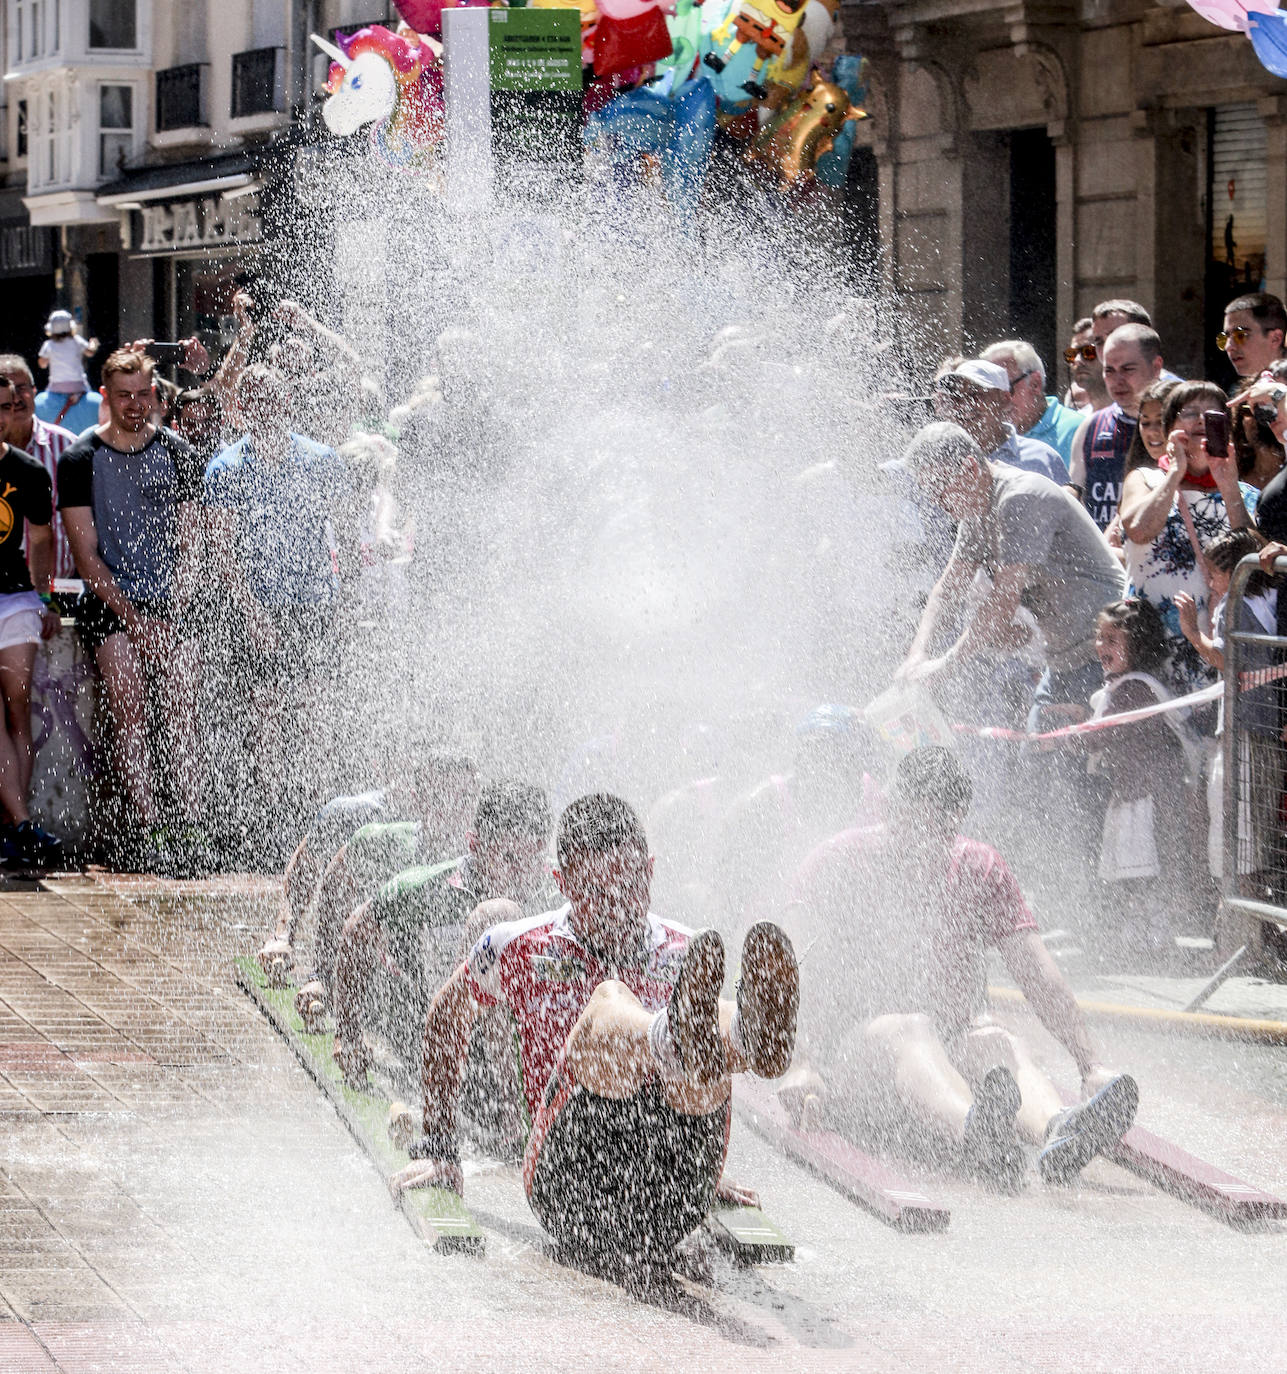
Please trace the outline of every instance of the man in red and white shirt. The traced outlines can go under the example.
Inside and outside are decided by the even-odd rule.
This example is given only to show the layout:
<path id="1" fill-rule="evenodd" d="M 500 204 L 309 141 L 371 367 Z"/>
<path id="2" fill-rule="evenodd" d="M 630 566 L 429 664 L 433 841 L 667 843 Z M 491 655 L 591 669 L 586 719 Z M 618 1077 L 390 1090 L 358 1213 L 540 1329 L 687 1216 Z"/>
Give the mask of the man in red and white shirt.
<path id="1" fill-rule="evenodd" d="M 502 1004 L 513 1014 L 519 1039 L 524 1092 L 533 1123 L 522 1167 L 525 1188 L 536 1216 L 560 1244 L 614 1264 L 665 1256 L 704 1219 L 720 1183 L 729 1125 L 730 1074 L 745 1071 L 777 1078 L 791 1062 L 799 979 L 789 941 L 778 927 L 764 921 L 753 927 L 744 944 L 736 1005 L 719 1000 L 724 973 L 723 943 L 715 931 L 688 932 L 649 911 L 652 860 L 639 817 L 622 799 L 597 793 L 571 803 L 558 821 L 556 879 L 568 903 L 559 910 L 527 919 L 508 903 L 513 918 L 488 929 L 434 1000 L 425 1030 L 423 1138 L 411 1149 L 413 1162 L 395 1181 L 399 1187 L 447 1186 L 463 1191 L 456 1131 L 456 1110 L 470 1029 L 481 1009 Z"/>
<path id="2" fill-rule="evenodd" d="M 1116 1144 L 1133 1120 L 1138 1095 L 1135 1082 L 1100 1065 L 1076 999 L 1042 942 L 1013 875 L 997 851 L 957 833 L 973 797 L 970 780 L 951 751 L 933 746 L 909 753 L 897 769 L 883 826 L 844 832 L 816 849 L 802 865 L 786 920 L 807 965 L 812 959 L 820 972 L 803 1009 L 801 1037 L 809 1063 L 792 1086 L 797 1096 L 818 1095 L 817 1111 L 842 1119 L 855 1112 L 865 1126 L 890 1125 L 918 1137 L 931 1152 L 956 1157 L 970 1171 L 1003 1189 L 1019 1185 L 1027 1166 L 1015 1134 L 1044 1147 L 1037 1164 L 1046 1182 L 1068 1182 L 1092 1157 Z M 1066 1111 L 1056 1089 L 1014 1035 L 988 1018 L 985 957 L 989 947 L 997 949 L 1043 1025 L 1073 1056 L 1081 1075 L 1084 1104 Z"/>
<path id="3" fill-rule="evenodd" d="M 0 359 L 0 378 L 7 378 L 15 389 L 15 403 L 7 433 L 0 437 L 39 461 L 49 474 L 56 496 L 57 462 L 67 448 L 76 441 L 77 436 L 66 428 L 41 420 L 35 413 L 36 390 L 32 373 L 24 359 L 19 354 L 1 354 Z M 53 546 L 53 579 L 69 579 L 78 576 L 60 512 L 55 508 L 52 520 Z"/>

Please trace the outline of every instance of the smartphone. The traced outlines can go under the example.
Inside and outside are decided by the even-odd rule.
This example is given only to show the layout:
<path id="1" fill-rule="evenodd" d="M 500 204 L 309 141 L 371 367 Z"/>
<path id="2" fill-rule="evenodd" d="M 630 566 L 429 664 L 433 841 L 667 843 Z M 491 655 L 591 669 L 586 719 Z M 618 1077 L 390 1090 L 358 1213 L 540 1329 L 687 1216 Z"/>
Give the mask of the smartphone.
<path id="1" fill-rule="evenodd" d="M 148 355 L 161 367 L 181 366 L 186 351 L 183 343 L 154 341 L 148 348 Z"/>
<path id="2" fill-rule="evenodd" d="M 1207 410 L 1203 414 L 1207 455 L 1223 457 L 1228 454 L 1228 422 L 1227 413 L 1222 410 Z"/>

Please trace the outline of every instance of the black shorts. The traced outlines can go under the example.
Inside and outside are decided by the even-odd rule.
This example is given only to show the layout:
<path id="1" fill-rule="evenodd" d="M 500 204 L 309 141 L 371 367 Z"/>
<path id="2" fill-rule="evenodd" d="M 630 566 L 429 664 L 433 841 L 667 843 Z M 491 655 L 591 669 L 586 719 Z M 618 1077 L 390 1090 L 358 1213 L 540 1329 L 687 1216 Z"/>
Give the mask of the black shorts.
<path id="1" fill-rule="evenodd" d="M 73 619 L 76 629 L 87 649 L 93 652 L 115 634 L 127 633 L 127 626 L 120 616 L 93 592 L 87 589 L 68 603 L 66 609 Z M 168 601 L 155 600 L 132 602 L 140 615 L 163 619 L 171 619 L 171 607 Z"/>
<path id="2" fill-rule="evenodd" d="M 667 1105 L 658 1080 L 652 1079 L 632 1098 L 621 1100 L 602 1098 L 567 1082 L 560 1070 L 553 1075 L 526 1151 L 523 1174 L 530 1205 L 543 1227 L 569 1251 L 611 1264 L 664 1260 L 707 1216 L 723 1168 L 730 1118 L 729 1103 L 705 1116 L 684 1116 Z"/>

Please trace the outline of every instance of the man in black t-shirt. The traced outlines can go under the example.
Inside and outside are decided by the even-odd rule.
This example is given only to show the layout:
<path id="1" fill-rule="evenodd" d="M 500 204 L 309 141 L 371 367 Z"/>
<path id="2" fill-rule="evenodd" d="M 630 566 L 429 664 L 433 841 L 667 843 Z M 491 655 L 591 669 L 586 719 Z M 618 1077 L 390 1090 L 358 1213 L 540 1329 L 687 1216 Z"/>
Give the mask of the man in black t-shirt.
<path id="1" fill-rule="evenodd" d="M 149 871 L 202 865 L 208 861 L 207 843 L 200 830 L 201 792 L 195 737 L 196 651 L 182 617 L 198 577 L 195 562 L 203 468 L 192 447 L 171 431 L 157 427 L 149 418 L 153 397 L 152 360 L 136 350 L 122 348 L 105 360 L 101 376 L 110 419 L 70 446 L 58 463 L 58 505 L 85 590 L 73 608 L 79 634 L 93 653 L 104 683 L 113 724 L 111 735 L 115 768 L 133 814 L 117 846 L 123 858 Z M 160 825 L 153 785 L 153 753 L 146 726 L 149 685 L 157 692 L 170 738 L 170 762 L 183 817 L 177 828 Z"/>
<path id="2" fill-rule="evenodd" d="M 0 860 L 26 866 L 47 866 L 61 857 L 61 841 L 31 822 L 26 804 L 34 757 L 31 721 L 31 689 L 36 649 L 41 640 L 59 633 L 60 619 L 52 604 L 50 585 L 53 564 L 52 487 L 50 476 L 39 461 L 6 441 L 21 416 L 17 393 L 10 379 L 0 377 L 0 691 L 5 709 L 0 724 L 0 803 L 8 817 L 0 826 Z M 27 549 L 23 551 L 24 529 Z"/>

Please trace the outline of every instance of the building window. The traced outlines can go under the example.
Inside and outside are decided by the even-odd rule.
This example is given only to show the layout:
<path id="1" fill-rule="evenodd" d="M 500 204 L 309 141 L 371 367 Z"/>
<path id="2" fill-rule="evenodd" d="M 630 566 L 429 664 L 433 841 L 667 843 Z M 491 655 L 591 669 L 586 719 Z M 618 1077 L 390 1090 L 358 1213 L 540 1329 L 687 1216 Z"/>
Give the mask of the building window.
<path id="1" fill-rule="evenodd" d="M 159 132 L 205 125 L 202 94 L 204 64 L 188 64 L 156 72 L 156 127 Z"/>
<path id="2" fill-rule="evenodd" d="M 17 102 L 16 113 L 16 159 L 25 159 L 28 155 L 29 128 L 28 117 L 28 103 L 26 99 L 22 99 Z"/>
<path id="3" fill-rule="evenodd" d="M 284 50 L 279 47 L 268 47 L 238 53 L 233 56 L 231 114 L 233 118 L 279 111 L 283 109 L 282 57 Z"/>
<path id="4" fill-rule="evenodd" d="M 100 90 L 99 149 L 99 176 L 106 179 L 119 175 L 132 150 L 133 140 L 133 88 L 128 85 L 101 85 Z"/>
<path id="5" fill-rule="evenodd" d="M 32 61 L 46 55 L 46 39 L 45 26 L 49 5 L 57 12 L 57 0 L 16 0 L 15 56 L 18 61 Z"/>
<path id="6" fill-rule="evenodd" d="M 89 0 L 89 48 L 94 49 L 117 49 L 132 50 L 137 47 L 137 0 Z"/>

